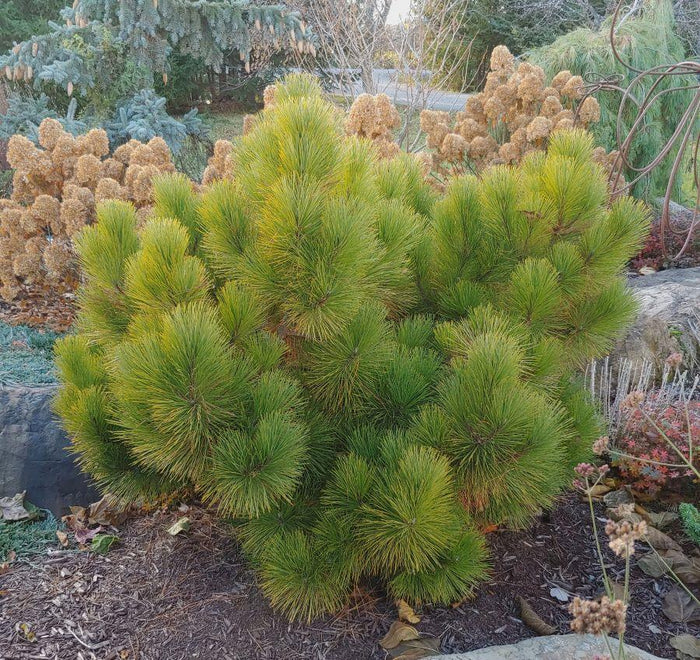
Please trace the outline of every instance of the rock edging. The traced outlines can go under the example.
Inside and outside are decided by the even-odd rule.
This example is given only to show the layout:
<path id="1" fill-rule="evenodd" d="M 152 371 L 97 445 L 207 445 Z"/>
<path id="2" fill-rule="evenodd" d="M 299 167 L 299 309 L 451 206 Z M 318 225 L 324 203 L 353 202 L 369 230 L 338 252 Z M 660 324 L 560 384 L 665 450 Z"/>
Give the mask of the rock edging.
<path id="1" fill-rule="evenodd" d="M 590 635 L 569 634 L 530 638 L 515 644 L 489 647 L 465 653 L 437 656 L 434 660 L 587 660 L 591 660 L 597 655 L 608 657 L 609 653 L 603 638 Z M 626 644 L 626 660 L 663 660 L 655 656 Z"/>

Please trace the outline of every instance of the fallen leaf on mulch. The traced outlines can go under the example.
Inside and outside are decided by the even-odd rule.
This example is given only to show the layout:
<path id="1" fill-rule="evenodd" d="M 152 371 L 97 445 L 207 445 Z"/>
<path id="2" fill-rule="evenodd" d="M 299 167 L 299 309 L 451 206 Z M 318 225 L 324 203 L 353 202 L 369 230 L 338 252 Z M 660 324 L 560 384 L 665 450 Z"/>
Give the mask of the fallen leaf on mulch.
<path id="1" fill-rule="evenodd" d="M 520 606 L 520 612 L 522 621 L 536 633 L 543 636 L 552 635 L 556 633 L 557 629 L 544 621 L 532 608 L 528 602 L 523 597 L 518 597 L 518 602 Z"/>
<path id="2" fill-rule="evenodd" d="M 601 484 L 597 484 L 588 489 L 583 495 L 583 500 L 587 502 L 587 497 L 589 496 L 594 499 L 601 499 L 607 493 L 611 491 L 611 488 L 605 485 Z"/>
<path id="3" fill-rule="evenodd" d="M 191 526 L 190 519 L 187 517 L 181 517 L 172 525 L 167 529 L 167 533 L 174 536 L 182 532 L 189 531 Z"/>
<path id="4" fill-rule="evenodd" d="M 65 548 L 68 547 L 69 543 L 68 535 L 64 532 L 60 530 L 57 530 L 56 533 L 57 538 L 61 546 Z"/>
<path id="5" fill-rule="evenodd" d="M 658 551 L 667 550 L 674 550 L 682 552 L 681 546 L 670 537 L 654 527 L 649 526 L 645 535 L 642 540 Z"/>
<path id="6" fill-rule="evenodd" d="M 675 550 L 666 550 L 655 553 L 648 554 L 640 558 L 637 563 L 641 570 L 646 574 L 657 579 L 672 570 L 681 581 L 688 585 L 700 584 L 700 557 L 690 558 L 683 553 Z"/>
<path id="7" fill-rule="evenodd" d="M 9 521 L 15 521 L 24 520 L 30 518 L 30 513 L 24 506 L 25 491 L 17 494 L 12 497 L 6 497 L 0 498 L 0 518 Z"/>
<path id="8" fill-rule="evenodd" d="M 664 529 L 673 523 L 679 517 L 677 513 L 667 511 L 658 513 L 650 512 L 646 513 L 649 523 L 658 529 Z"/>
<path id="9" fill-rule="evenodd" d="M 405 642 L 420 639 L 420 634 L 414 627 L 397 620 L 391 626 L 389 630 L 382 640 L 378 643 L 386 650 L 393 649 L 403 642 Z"/>
<path id="10" fill-rule="evenodd" d="M 662 606 L 662 610 L 668 619 L 677 623 L 700 620 L 700 611 L 696 603 L 688 593 L 679 587 L 674 587 L 666 596 Z"/>
<path id="11" fill-rule="evenodd" d="M 31 629 L 28 623 L 20 623 L 18 626 L 18 630 L 24 637 L 27 641 L 32 642 L 36 642 L 37 640 L 36 635 Z"/>
<path id="12" fill-rule="evenodd" d="M 603 498 L 604 503 L 610 508 L 616 508 L 623 504 L 631 504 L 635 502 L 633 497 L 627 488 L 620 488 L 620 489 L 609 492 L 604 495 Z"/>
<path id="13" fill-rule="evenodd" d="M 410 606 L 406 601 L 400 599 L 396 601 L 396 605 L 398 610 L 398 616 L 400 620 L 406 622 L 410 624 L 415 624 L 419 623 L 421 619 Z"/>
<path id="14" fill-rule="evenodd" d="M 81 545 L 85 545 L 89 542 L 93 541 L 96 536 L 102 531 L 102 526 L 92 529 L 85 528 L 85 527 L 76 529 L 74 532 L 74 537 L 77 543 Z"/>
<path id="15" fill-rule="evenodd" d="M 128 514 L 128 510 L 120 500 L 111 494 L 106 494 L 102 499 L 90 505 L 86 512 L 88 524 L 93 525 L 111 526 L 114 527 L 122 523 Z"/>
<path id="16" fill-rule="evenodd" d="M 113 544 L 119 541 L 119 538 L 114 535 L 102 534 L 95 537 L 92 541 L 90 548 L 90 550 L 98 554 L 105 554 L 109 551 Z"/>
<path id="17" fill-rule="evenodd" d="M 638 567 L 647 575 L 654 578 L 658 578 L 664 575 L 668 572 L 668 568 L 657 554 L 652 552 L 641 557 L 637 560 Z"/>
<path id="18" fill-rule="evenodd" d="M 677 658 L 680 660 L 684 660 L 687 658 L 695 659 L 700 658 L 700 638 L 694 636 L 689 634 L 683 634 L 670 638 L 669 643 L 677 652 Z"/>
<path id="19" fill-rule="evenodd" d="M 441 655 L 440 648 L 440 642 L 437 638 L 429 637 L 424 637 L 419 639 L 405 642 L 393 649 L 389 651 L 389 656 L 395 660 L 420 660 L 427 657 Z"/>

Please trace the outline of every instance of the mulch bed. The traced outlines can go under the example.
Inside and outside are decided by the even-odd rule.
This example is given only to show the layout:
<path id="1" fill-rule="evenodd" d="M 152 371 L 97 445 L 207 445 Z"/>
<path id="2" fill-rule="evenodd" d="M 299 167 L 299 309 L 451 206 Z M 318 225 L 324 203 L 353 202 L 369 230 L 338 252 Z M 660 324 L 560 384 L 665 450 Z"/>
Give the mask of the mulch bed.
<path id="1" fill-rule="evenodd" d="M 10 325 L 24 325 L 39 329 L 47 329 L 56 332 L 66 332 L 74 322 L 75 316 L 75 308 L 74 304 L 75 296 L 72 292 L 56 290 L 48 292 L 39 289 L 33 290 L 26 289 L 14 301 L 8 302 L 0 298 L 0 320 Z"/>
<path id="2" fill-rule="evenodd" d="M 7 660 L 23 658 L 165 660 L 291 659 L 338 660 L 385 658 L 378 642 L 396 618 L 396 608 L 377 587 L 365 586 L 341 614 L 306 625 L 291 624 L 270 609 L 225 525 L 215 521 L 207 511 L 193 507 L 186 513 L 192 521 L 191 532 L 171 536 L 165 531 L 182 513 L 159 512 L 131 520 L 120 531 L 121 543 L 104 556 L 84 552 L 60 551 L 27 564 L 15 564 L 0 580 L 0 658 Z M 480 588 L 475 598 L 457 607 L 428 607 L 420 611 L 423 620 L 416 626 L 422 634 L 440 637 L 443 652 L 460 652 L 491 645 L 511 643 L 535 635 L 520 619 L 517 596 L 525 597 L 536 611 L 562 633 L 569 632 L 567 607 L 549 594 L 556 586 L 570 594 L 594 598 L 600 591 L 600 572 L 592 540 L 587 505 L 572 494 L 563 497 L 556 508 L 525 532 L 496 532 L 489 535 L 494 566 L 492 579 Z M 663 596 L 673 586 L 669 579 L 651 579 L 635 567 L 632 574 L 632 598 L 628 618 L 627 642 L 665 658 L 676 657 L 667 640 L 671 635 L 692 632 L 689 625 L 670 623 L 660 611 Z M 623 569 L 620 562 L 607 552 L 611 574 Z M 27 630 L 37 636 L 33 643 L 24 638 Z"/>

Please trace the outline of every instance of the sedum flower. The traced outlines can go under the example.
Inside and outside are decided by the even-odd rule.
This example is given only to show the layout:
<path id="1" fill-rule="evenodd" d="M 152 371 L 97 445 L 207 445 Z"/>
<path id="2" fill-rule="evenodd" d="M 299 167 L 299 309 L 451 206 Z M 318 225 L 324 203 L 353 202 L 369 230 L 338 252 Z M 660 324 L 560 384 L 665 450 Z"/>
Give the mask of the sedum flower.
<path id="1" fill-rule="evenodd" d="M 591 634 L 595 635 L 616 633 L 620 635 L 624 633 L 626 626 L 625 622 L 627 607 L 623 601 L 619 600 L 611 601 L 607 596 L 603 596 L 599 601 L 590 601 L 576 597 L 568 608 L 573 617 L 570 625 L 573 632 L 580 634 Z"/>
<path id="2" fill-rule="evenodd" d="M 594 443 L 592 448 L 594 453 L 599 456 L 605 454 L 608 450 L 610 441 L 608 436 L 600 436 Z"/>
<path id="3" fill-rule="evenodd" d="M 627 558 L 634 553 L 634 545 L 635 541 L 641 539 L 648 532 L 647 523 L 643 520 L 634 523 L 628 520 L 624 519 L 620 521 L 607 520 L 605 531 L 609 538 L 609 546 L 617 556 Z"/>

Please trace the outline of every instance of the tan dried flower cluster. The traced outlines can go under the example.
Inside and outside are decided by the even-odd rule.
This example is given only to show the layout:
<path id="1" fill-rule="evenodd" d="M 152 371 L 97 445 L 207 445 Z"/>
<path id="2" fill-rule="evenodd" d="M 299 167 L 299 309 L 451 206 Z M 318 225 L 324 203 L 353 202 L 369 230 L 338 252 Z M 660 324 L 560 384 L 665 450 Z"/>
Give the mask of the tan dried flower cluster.
<path id="1" fill-rule="evenodd" d="M 121 146 L 110 156 L 108 139 L 104 130 L 94 129 L 83 135 L 74 136 L 65 131 L 60 123 L 53 119 L 44 119 L 39 128 L 39 146 L 20 134 L 13 136 L 8 143 L 8 163 L 15 169 L 11 199 L 0 200 L 0 296 L 6 300 L 13 300 L 24 290 L 41 288 L 68 291 L 75 287 L 77 275 L 72 238 L 82 227 L 94 221 L 96 204 L 109 199 L 120 199 L 132 201 L 142 215 L 146 215 L 151 204 L 153 176 L 174 170 L 168 146 L 162 138 L 154 138 L 147 145 L 134 140 Z"/>
<path id="2" fill-rule="evenodd" d="M 528 152 L 546 147 L 549 136 L 555 131 L 579 126 L 586 127 L 600 119 L 600 108 L 595 98 L 589 96 L 583 100 L 583 79 L 566 71 L 559 72 L 548 85 L 543 69 L 528 62 L 517 63 L 506 46 L 497 46 L 492 53 L 486 83 L 483 91 L 470 97 L 467 101 L 464 110 L 458 113 L 453 124 L 449 114 L 442 111 L 426 110 L 421 113 L 421 128 L 427 135 L 427 145 L 432 151 L 432 169 L 439 174 L 461 173 L 467 161 L 477 169 L 498 164 L 516 163 Z"/>
<path id="3" fill-rule="evenodd" d="M 399 113 L 386 94 L 379 94 L 374 96 L 369 94 L 361 94 L 356 98 L 351 107 L 345 122 L 346 134 L 368 139 L 374 142 L 381 157 L 390 158 L 396 155 L 399 151 L 399 145 L 393 140 L 393 131 L 402 125 Z"/>
<path id="4" fill-rule="evenodd" d="M 227 140 L 217 140 L 214 146 L 213 155 L 209 158 L 207 166 L 204 171 L 201 184 L 206 185 L 220 179 L 233 178 L 233 152 L 234 146 L 232 142 Z"/>
<path id="5" fill-rule="evenodd" d="M 621 600 L 610 600 L 607 596 L 603 596 L 599 601 L 589 601 L 576 597 L 568 608 L 573 617 L 570 625 L 572 630 L 578 634 L 591 634 L 595 635 L 615 633 L 619 635 L 624 634 L 627 605 Z"/>
<path id="6" fill-rule="evenodd" d="M 618 521 L 608 520 L 605 531 L 609 538 L 609 546 L 617 556 L 627 558 L 634 553 L 634 542 L 645 536 L 648 530 L 647 523 L 643 520 L 635 522 L 625 519 Z"/>

